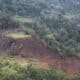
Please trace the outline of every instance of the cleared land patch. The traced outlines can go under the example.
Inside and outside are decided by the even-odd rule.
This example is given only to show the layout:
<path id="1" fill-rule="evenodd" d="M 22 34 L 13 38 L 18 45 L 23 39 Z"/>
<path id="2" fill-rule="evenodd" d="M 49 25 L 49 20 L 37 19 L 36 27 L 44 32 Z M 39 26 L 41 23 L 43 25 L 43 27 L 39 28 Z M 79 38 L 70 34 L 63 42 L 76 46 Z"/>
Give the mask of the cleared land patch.
<path id="1" fill-rule="evenodd" d="M 7 37 L 15 39 L 20 39 L 27 38 L 31 38 L 31 35 L 27 35 L 21 32 L 17 32 L 19 33 L 10 33 L 5 36 Z"/>
<path id="2" fill-rule="evenodd" d="M 2 40 L 1 45 L 2 43 L 1 49 L 3 46 L 3 49 L 1 50 L 5 51 L 3 55 L 7 55 L 5 54 L 9 53 L 4 50 L 10 50 L 13 43 L 15 43 L 16 49 L 20 56 L 22 56 L 22 58 L 18 58 L 18 56 L 16 59 L 20 64 L 24 66 L 30 63 L 33 65 L 31 66 L 42 68 L 48 68 L 46 67 L 50 66 L 54 68 L 58 68 L 64 70 L 66 73 L 74 75 L 72 74 L 78 74 L 80 71 L 80 65 L 79 67 L 80 63 L 80 60 L 74 58 L 70 58 L 64 57 L 66 58 L 61 58 L 57 53 L 57 52 L 52 50 L 48 48 L 40 41 L 39 40 L 35 34 L 35 36 L 27 35 L 21 32 L 21 30 L 10 30 L 8 31 L 1 32 L 2 34 Z M 2 54 L 1 51 L 0 54 Z M 16 36 L 18 37 L 15 37 Z M 37 59 L 39 60 L 36 60 Z"/>

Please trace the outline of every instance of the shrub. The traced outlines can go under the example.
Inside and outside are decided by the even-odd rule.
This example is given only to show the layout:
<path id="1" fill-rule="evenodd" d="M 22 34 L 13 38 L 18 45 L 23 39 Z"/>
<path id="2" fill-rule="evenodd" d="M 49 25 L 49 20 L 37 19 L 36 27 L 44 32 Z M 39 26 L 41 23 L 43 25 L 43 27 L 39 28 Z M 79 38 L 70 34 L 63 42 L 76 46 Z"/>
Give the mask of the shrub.
<path id="1" fill-rule="evenodd" d="M 15 61 L 14 59 L 10 58 L 1 58 L 0 56 L 0 80 L 80 80 L 80 77 L 78 76 L 71 77 L 66 75 L 63 71 L 54 69 L 41 69 L 43 68 L 38 69 L 37 67 L 37 69 L 32 67 L 32 65 L 31 64 L 26 67 L 27 66 L 22 66 Z"/>
<path id="2" fill-rule="evenodd" d="M 3 13 L 1 13 L 0 16 L 0 29 L 9 29 L 7 28 L 11 29 L 9 28 L 15 28 L 19 27 L 19 23 L 18 23 L 12 19 L 12 18 L 9 14 Z"/>

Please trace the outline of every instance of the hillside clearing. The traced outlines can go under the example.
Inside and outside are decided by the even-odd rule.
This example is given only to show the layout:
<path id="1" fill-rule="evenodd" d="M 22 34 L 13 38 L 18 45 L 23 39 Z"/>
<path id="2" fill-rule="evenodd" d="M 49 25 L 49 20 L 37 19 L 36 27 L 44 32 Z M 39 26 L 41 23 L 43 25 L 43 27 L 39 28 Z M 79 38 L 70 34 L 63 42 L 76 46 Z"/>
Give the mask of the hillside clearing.
<path id="1" fill-rule="evenodd" d="M 37 37 L 36 35 L 32 35 L 31 37 L 31 35 L 27 35 L 21 32 L 22 31 L 18 29 L 16 30 L 3 31 L 1 37 L 2 35 L 2 41 L 0 46 L 2 49 L 0 50 L 4 51 L 4 52 L 3 56 L 7 54 L 8 54 L 8 53 L 11 49 L 11 45 L 14 43 L 15 44 L 14 49 L 16 46 L 16 50 L 17 54 L 20 54 L 18 55 L 22 57 L 16 57 L 16 59 L 18 62 L 19 63 L 24 66 L 28 64 L 29 63 L 33 64 L 34 67 L 45 68 L 49 67 L 49 66 L 54 68 L 58 68 L 61 69 L 68 74 L 72 75 L 77 74 L 79 74 L 80 70 L 80 60 L 75 58 L 70 58 L 66 57 L 62 58 L 57 52 L 57 51 L 54 50 L 54 51 L 45 46 Z M 2 54 L 1 52 L 0 54 Z"/>
<path id="2" fill-rule="evenodd" d="M 31 38 L 31 35 L 27 35 L 21 32 L 16 32 L 18 33 L 10 33 L 6 35 L 6 36 L 10 38 L 17 39 L 27 38 Z"/>

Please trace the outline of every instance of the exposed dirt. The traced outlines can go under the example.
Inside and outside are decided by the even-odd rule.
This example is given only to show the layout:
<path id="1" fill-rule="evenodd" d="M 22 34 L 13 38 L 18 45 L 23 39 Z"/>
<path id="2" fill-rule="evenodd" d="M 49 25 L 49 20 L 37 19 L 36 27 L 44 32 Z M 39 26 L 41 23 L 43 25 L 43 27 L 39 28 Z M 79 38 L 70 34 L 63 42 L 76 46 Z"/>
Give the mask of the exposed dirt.
<path id="1" fill-rule="evenodd" d="M 51 67 L 63 69 L 66 73 L 71 74 L 76 74 L 80 73 L 80 60 L 75 58 L 67 58 L 69 57 L 61 58 L 60 55 L 56 52 L 58 51 L 53 51 L 47 48 L 40 40 L 35 37 L 37 36 L 32 36 L 31 38 L 17 39 L 13 39 L 5 37 L 6 33 L 6 32 L 2 31 L 4 32 L 1 32 L 0 37 L 1 41 L 0 42 L 0 52 L 1 50 L 0 54 L 6 56 L 7 56 L 8 53 L 11 48 L 12 44 L 13 44 L 13 42 L 16 47 L 17 53 L 23 57 L 30 58 L 28 57 L 34 58 L 39 60 L 41 62 L 36 66 L 39 66 L 44 65 L 41 67 L 45 66 L 43 67 L 51 66 Z M 19 62 L 23 62 L 22 63 L 26 61 L 22 60 Z M 9 32 L 7 30 L 7 33 L 11 32 L 13 31 L 9 31 Z"/>

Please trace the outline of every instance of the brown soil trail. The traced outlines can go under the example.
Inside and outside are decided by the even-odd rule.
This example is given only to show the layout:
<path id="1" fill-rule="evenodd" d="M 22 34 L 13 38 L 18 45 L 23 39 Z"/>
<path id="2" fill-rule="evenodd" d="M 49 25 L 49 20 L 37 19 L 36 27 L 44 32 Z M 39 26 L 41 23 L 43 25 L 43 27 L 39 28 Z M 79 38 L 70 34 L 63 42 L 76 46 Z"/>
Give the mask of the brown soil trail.
<path id="1" fill-rule="evenodd" d="M 51 66 L 57 68 L 63 69 L 66 73 L 71 74 L 75 74 L 80 73 L 80 60 L 75 58 L 71 58 L 65 57 L 64 59 L 60 57 L 56 51 L 53 51 L 49 49 L 45 46 L 44 45 L 43 43 L 34 36 L 32 36 L 32 38 L 17 39 L 15 40 L 12 39 L 6 38 L 5 37 L 3 41 L 4 45 L 2 46 L 6 45 L 6 50 L 4 51 L 6 55 L 6 51 L 9 50 L 11 44 L 10 43 L 14 43 L 16 45 L 16 49 L 18 53 L 22 56 L 26 57 L 30 57 L 38 59 L 42 62 L 44 62 L 46 64 L 45 67 L 49 64 Z M 12 40 L 12 42 L 10 41 Z M 1 49 L 1 45 L 0 47 Z"/>

